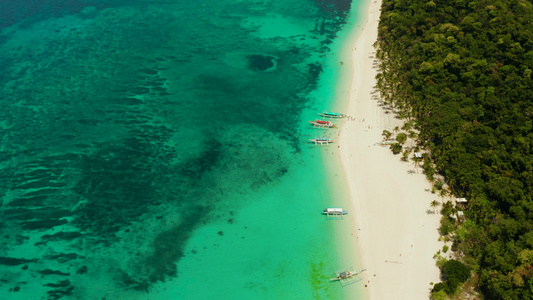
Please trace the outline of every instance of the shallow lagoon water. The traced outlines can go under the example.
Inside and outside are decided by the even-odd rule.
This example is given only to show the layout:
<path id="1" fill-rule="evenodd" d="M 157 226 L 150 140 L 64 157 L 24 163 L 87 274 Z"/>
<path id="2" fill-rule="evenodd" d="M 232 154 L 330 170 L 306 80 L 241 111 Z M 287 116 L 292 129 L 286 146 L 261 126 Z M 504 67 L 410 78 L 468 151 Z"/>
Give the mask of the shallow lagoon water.
<path id="1" fill-rule="evenodd" d="M 345 291 L 328 280 L 341 266 L 335 239 L 338 224 L 324 220 L 319 211 L 330 204 L 335 193 L 327 178 L 324 162 L 325 149 L 308 144 L 308 139 L 324 132 L 313 129 L 305 122 L 332 105 L 322 77 L 336 53 L 336 36 L 345 23 L 351 1 L 282 1 L 84 1 L 2 4 L 0 55 L 0 128 L 2 132 L 0 184 L 1 199 L 0 297 L 7 299 L 223 299 L 341 299 Z"/>

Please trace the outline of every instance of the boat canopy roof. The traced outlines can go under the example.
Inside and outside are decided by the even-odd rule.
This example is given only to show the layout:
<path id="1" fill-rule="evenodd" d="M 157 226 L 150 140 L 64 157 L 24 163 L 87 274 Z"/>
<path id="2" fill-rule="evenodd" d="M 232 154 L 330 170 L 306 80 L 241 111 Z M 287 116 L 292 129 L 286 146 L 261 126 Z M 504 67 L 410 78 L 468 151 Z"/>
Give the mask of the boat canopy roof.
<path id="1" fill-rule="evenodd" d="M 343 208 L 328 208 L 325 210 L 329 213 L 341 213 L 343 212 Z"/>

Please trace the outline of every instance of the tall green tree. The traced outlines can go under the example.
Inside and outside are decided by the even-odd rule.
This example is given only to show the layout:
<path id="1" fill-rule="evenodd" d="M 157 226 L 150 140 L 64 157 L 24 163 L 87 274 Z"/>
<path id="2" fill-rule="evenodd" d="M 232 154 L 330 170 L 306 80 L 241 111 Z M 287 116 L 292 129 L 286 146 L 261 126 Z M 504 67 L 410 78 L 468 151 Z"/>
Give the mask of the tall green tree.
<path id="1" fill-rule="evenodd" d="M 380 72 L 377 77 L 377 86 L 385 102 L 415 122 L 418 134 L 417 143 L 427 154 L 422 165 L 428 180 L 444 177 L 451 193 L 469 199 L 465 212 L 467 219 L 459 228 L 452 248 L 461 249 L 465 256 L 463 261 L 478 274 L 476 285 L 487 299 L 533 299 L 533 272 L 527 250 L 533 249 L 533 24 L 533 3 L 529 0 L 468 1 L 443 2 L 422 0 L 404 1 L 391 0 L 383 2 L 376 49 Z M 434 293 L 451 292 L 460 284 L 451 280 Z"/>

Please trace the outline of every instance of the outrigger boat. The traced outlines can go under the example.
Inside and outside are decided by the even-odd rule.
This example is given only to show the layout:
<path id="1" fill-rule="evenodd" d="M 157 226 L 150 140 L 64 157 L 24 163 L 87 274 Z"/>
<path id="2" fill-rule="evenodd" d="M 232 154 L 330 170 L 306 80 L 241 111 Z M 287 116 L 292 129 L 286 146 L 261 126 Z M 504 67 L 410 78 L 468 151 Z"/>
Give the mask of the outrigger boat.
<path id="1" fill-rule="evenodd" d="M 346 115 L 338 113 L 332 112 L 323 112 L 318 114 L 323 117 L 334 118 L 342 118 L 346 117 Z"/>
<path id="2" fill-rule="evenodd" d="M 347 215 L 348 213 L 348 212 L 339 207 L 334 207 L 336 208 L 327 208 L 322 211 L 322 214 L 329 216 L 338 216 Z"/>
<path id="3" fill-rule="evenodd" d="M 346 215 L 349 213 L 346 211 L 342 209 L 344 208 L 340 208 L 339 207 L 335 208 L 327 208 L 322 211 L 322 215 L 326 215 L 327 219 L 334 219 L 339 220 L 344 218 L 344 215 Z"/>
<path id="4" fill-rule="evenodd" d="M 343 287 L 344 286 L 363 280 L 360 274 L 367 269 L 355 270 L 354 268 L 350 268 L 345 270 L 336 272 L 337 276 L 337 277 L 329 279 L 332 281 L 340 281 Z"/>
<path id="5" fill-rule="evenodd" d="M 336 127 L 336 125 L 331 122 L 327 121 L 317 120 L 313 120 L 315 121 L 308 121 L 315 127 L 325 128 L 329 128 Z"/>
<path id="6" fill-rule="evenodd" d="M 318 137 L 320 138 L 315 137 L 314 139 L 310 139 L 308 140 L 312 142 L 316 145 L 329 145 L 327 144 L 332 143 L 335 141 L 328 139 L 330 138 L 326 138 Z"/>

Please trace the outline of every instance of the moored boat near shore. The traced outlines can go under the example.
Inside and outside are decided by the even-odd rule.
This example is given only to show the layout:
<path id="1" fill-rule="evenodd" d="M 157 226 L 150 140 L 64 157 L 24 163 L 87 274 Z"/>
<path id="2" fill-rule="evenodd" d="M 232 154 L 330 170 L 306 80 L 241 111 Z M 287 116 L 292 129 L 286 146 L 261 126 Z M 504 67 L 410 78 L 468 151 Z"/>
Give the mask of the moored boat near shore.
<path id="1" fill-rule="evenodd" d="M 327 121 L 317 120 L 313 120 L 315 121 L 309 121 L 309 123 L 313 124 L 313 127 L 324 128 L 332 128 L 337 126 L 331 122 Z"/>
<path id="2" fill-rule="evenodd" d="M 342 217 L 344 215 L 348 214 L 348 212 L 339 207 L 335 207 L 337 208 L 327 208 L 323 210 L 322 214 L 329 216 L 338 216 Z"/>
<path id="3" fill-rule="evenodd" d="M 343 118 L 347 116 L 345 115 L 340 113 L 330 112 L 323 112 L 318 114 L 323 117 L 334 118 Z"/>
<path id="4" fill-rule="evenodd" d="M 325 209 L 322 212 L 323 215 L 326 215 L 326 218 L 330 220 L 341 220 L 345 217 L 343 216 L 348 214 L 349 213 L 342 208 L 338 207 L 332 208 L 330 207 Z"/>
<path id="5" fill-rule="evenodd" d="M 312 142 L 316 144 L 314 145 L 328 145 L 329 143 L 333 143 L 334 141 L 328 138 L 316 137 L 314 139 L 310 139 L 308 140 Z"/>
<path id="6" fill-rule="evenodd" d="M 364 269 L 356 270 L 352 267 L 341 271 L 336 272 L 337 277 L 333 278 L 330 278 L 330 281 L 340 281 L 343 287 L 344 286 L 363 280 L 360 274 L 367 269 Z"/>

